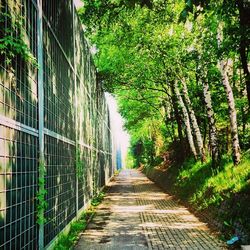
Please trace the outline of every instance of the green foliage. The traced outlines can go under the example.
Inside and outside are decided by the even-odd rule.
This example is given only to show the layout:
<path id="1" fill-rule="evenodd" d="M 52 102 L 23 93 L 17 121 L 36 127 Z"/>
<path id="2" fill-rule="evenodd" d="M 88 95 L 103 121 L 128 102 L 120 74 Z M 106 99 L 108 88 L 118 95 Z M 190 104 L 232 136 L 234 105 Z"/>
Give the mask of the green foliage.
<path id="1" fill-rule="evenodd" d="M 215 170 L 211 170 L 211 160 L 209 159 L 207 163 L 196 162 L 192 159 L 186 160 L 178 172 L 176 167 L 168 170 L 168 176 L 171 176 L 172 185 L 172 191 L 183 200 L 187 201 L 199 210 L 204 211 L 209 211 L 215 213 L 216 220 L 221 222 L 225 226 L 221 228 L 223 233 L 227 238 L 236 233 L 234 229 L 241 230 L 236 234 L 247 235 L 249 236 L 250 229 L 249 222 L 249 214 L 250 210 L 249 205 L 249 196 L 250 186 L 249 182 L 250 172 L 250 155 L 248 151 L 244 156 L 241 163 L 236 167 L 234 166 L 232 161 L 228 155 L 224 155 L 220 164 L 221 166 Z"/>
<path id="2" fill-rule="evenodd" d="M 83 158 L 81 153 L 81 149 L 80 148 L 76 148 L 76 170 L 78 179 L 81 180 L 84 178 L 84 161 L 81 159 Z"/>
<path id="3" fill-rule="evenodd" d="M 44 211 L 47 207 L 48 205 L 45 199 L 47 191 L 46 192 L 45 185 L 45 175 L 46 173 L 45 164 L 44 162 L 40 160 L 39 165 L 39 170 L 38 187 L 38 191 L 36 195 L 37 205 L 37 222 L 39 225 L 43 225 L 46 221 L 46 220 L 44 216 Z"/>
<path id="4" fill-rule="evenodd" d="M 79 219 L 75 221 L 70 224 L 70 229 L 68 234 L 61 234 L 59 237 L 59 239 L 55 247 L 54 246 L 54 250 L 64 250 L 73 249 L 74 244 L 78 241 L 79 237 L 79 234 L 85 230 L 87 225 L 87 221 L 92 217 L 94 213 L 93 211 L 89 211 L 87 212 L 83 212 Z"/>
<path id="5" fill-rule="evenodd" d="M 99 205 L 102 201 L 105 195 L 103 192 L 98 193 L 94 198 L 93 196 L 93 199 L 91 201 L 91 205 L 95 207 Z"/>
<path id="6" fill-rule="evenodd" d="M 229 160 L 229 157 L 225 155 L 220 163 L 222 167 L 216 168 L 214 171 L 211 167 L 211 160 L 208 160 L 207 163 L 196 162 L 192 159 L 187 160 L 183 165 L 179 173 L 177 178 L 176 187 L 179 191 L 178 192 L 182 198 L 187 200 L 201 209 L 207 208 L 212 205 L 215 206 L 219 206 L 223 200 L 230 198 L 233 194 L 238 193 L 246 189 L 249 185 L 248 181 L 250 174 L 250 156 L 249 154 L 245 156 L 240 165 L 238 165 L 236 169 L 233 164 L 232 160 Z"/>
<path id="7" fill-rule="evenodd" d="M 158 157 L 173 142 L 186 140 L 185 129 L 182 113 L 179 106 L 174 107 L 175 99 L 171 85 L 175 81 L 185 80 L 197 121 L 205 143 L 205 150 L 209 156 L 210 140 L 208 119 L 204 103 L 202 82 L 207 81 L 209 85 L 218 133 L 219 149 L 222 154 L 230 154 L 232 148 L 231 144 L 229 116 L 227 100 L 217 62 L 223 58 L 231 59 L 233 64 L 229 79 L 233 88 L 237 111 L 239 137 L 242 149 L 246 151 L 249 147 L 249 111 L 242 72 L 239 51 L 240 27 L 237 6 L 228 2 L 197 1 L 181 0 L 168 4 L 163 0 L 153 1 L 150 8 L 136 4 L 129 6 L 123 1 L 86 1 L 84 7 L 80 12 L 81 19 L 87 28 L 87 34 L 92 42 L 99 49 L 94 58 L 98 71 L 98 76 L 104 87 L 108 91 L 114 92 L 118 100 L 121 114 L 125 119 L 125 125 L 132 137 L 133 148 L 139 140 L 144 142 L 144 153 L 137 155 L 136 163 L 153 164 L 152 158 Z M 221 22 L 223 26 L 223 40 L 218 48 L 218 27 Z M 164 142 L 159 144 L 157 138 Z"/>
<path id="8" fill-rule="evenodd" d="M 141 163 L 147 167 L 160 164 L 161 156 L 168 159 L 159 166 L 169 168 L 172 173 L 170 183 L 176 183 L 175 187 L 182 197 L 201 209 L 220 206 L 225 200 L 233 202 L 233 197 L 247 189 L 249 176 L 249 157 L 245 156 L 241 164 L 235 167 L 230 159 L 232 154 L 232 139 L 227 98 L 218 64 L 223 59 L 228 60 L 230 64 L 228 72 L 229 82 L 232 87 L 237 114 L 237 121 L 240 144 L 243 153 L 250 148 L 249 104 L 246 93 L 247 73 L 243 74 L 242 59 L 239 50 L 244 43 L 249 45 L 249 23 L 242 25 L 242 11 L 236 1 L 220 1 L 182 0 L 167 2 L 163 0 L 151 1 L 152 5 L 150 8 L 137 4 L 127 5 L 127 1 L 93 1 L 85 0 L 86 4 L 80 13 L 82 21 L 87 27 L 87 34 L 92 42 L 99 49 L 94 59 L 98 70 L 98 76 L 105 89 L 112 92 L 117 96 L 120 111 L 125 120 L 125 126 L 131 135 L 131 154 L 134 158 L 131 162 L 138 167 Z M 176 162 L 180 162 L 188 156 L 187 137 L 183 113 L 179 106 L 172 85 L 176 82 L 180 89 L 180 95 L 184 97 L 183 89 L 180 85 L 184 79 L 192 105 L 185 103 L 189 116 L 193 108 L 203 140 L 205 153 L 207 158 L 205 163 L 187 158 L 179 174 Z M 214 122 L 219 151 L 223 155 L 221 163 L 215 168 L 211 161 L 211 118 L 207 111 L 211 111 L 211 107 L 214 113 Z M 206 86 L 211 94 L 211 106 L 209 106 L 203 95 L 207 91 Z M 218 32 L 221 25 L 223 36 L 218 47 Z M 229 218 L 233 214 L 223 217 L 226 225 L 233 225 Z M 249 62 L 249 50 L 245 49 L 246 62 Z M 195 145 L 197 148 L 197 141 L 194 136 Z"/>
<path id="9" fill-rule="evenodd" d="M 141 165 L 141 164 L 145 166 L 146 167 L 152 167 L 158 165 L 162 160 L 160 156 L 156 154 L 156 143 L 154 139 L 146 139 L 145 137 L 145 139 L 133 142 L 132 141 L 131 149 L 131 153 L 134 157 L 135 158 L 134 167 L 137 167 Z"/>
<path id="10" fill-rule="evenodd" d="M 28 46 L 25 41 L 24 27 L 24 18 L 22 15 L 20 10 L 22 7 L 20 4 L 16 3 L 15 9 L 12 13 L 10 8 L 10 13 L 3 11 L 3 6 L 1 7 L 0 22 L 1 29 L 0 32 L 0 55 L 5 59 L 6 65 L 11 65 L 13 60 L 16 56 L 20 56 L 24 61 L 32 64 L 33 66 L 38 67 L 36 59 L 32 54 Z M 8 26 L 5 26 L 7 22 Z"/>
<path id="11" fill-rule="evenodd" d="M 127 154 L 125 161 L 125 165 L 127 169 L 131 169 L 139 166 L 137 165 L 136 165 L 134 156 L 133 156 L 131 152 L 129 151 Z"/>
<path id="12" fill-rule="evenodd" d="M 78 219 L 70 224 L 70 228 L 68 233 L 67 234 L 63 233 L 60 234 L 57 242 L 54 248 L 54 250 L 65 250 L 72 249 L 79 239 L 79 237 L 80 233 L 84 231 L 86 228 L 89 221 L 91 220 L 95 213 L 95 207 L 99 205 L 102 201 L 105 195 L 103 192 L 99 192 L 91 201 L 91 206 L 87 209 L 89 210 L 84 211 Z"/>

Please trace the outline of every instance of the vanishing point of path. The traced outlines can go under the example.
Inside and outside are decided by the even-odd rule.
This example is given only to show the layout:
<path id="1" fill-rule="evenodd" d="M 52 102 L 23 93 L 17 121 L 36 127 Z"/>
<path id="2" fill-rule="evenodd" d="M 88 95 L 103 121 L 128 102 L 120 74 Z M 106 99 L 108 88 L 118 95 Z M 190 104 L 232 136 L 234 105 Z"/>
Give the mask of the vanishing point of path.
<path id="1" fill-rule="evenodd" d="M 143 174 L 136 170 L 124 170 L 111 182 L 111 186 L 91 223 L 88 226 L 85 232 L 83 232 L 75 250 L 122 250 L 159 249 L 209 249 L 213 250 L 220 249 L 224 249 L 223 244 L 216 237 L 212 235 L 206 224 L 201 222 L 186 208 L 179 204 L 169 195 L 164 192 L 152 182 Z"/>

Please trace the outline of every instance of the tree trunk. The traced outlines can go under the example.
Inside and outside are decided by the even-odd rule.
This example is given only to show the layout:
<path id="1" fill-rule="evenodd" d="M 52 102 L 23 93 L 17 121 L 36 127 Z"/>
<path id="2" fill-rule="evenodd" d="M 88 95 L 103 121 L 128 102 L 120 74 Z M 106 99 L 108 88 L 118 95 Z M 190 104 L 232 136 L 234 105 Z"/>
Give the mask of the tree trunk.
<path id="1" fill-rule="evenodd" d="M 171 98 L 173 110 L 175 118 L 175 119 L 177 123 L 178 134 L 179 140 L 182 146 L 183 146 L 183 142 L 182 125 L 182 121 L 178 108 L 178 100 L 176 94 L 175 96 L 174 84 L 172 83 L 170 84 L 172 95 L 171 93 Z M 184 151 L 184 146 L 183 149 Z"/>
<path id="2" fill-rule="evenodd" d="M 226 94 L 229 113 L 230 124 L 231 136 L 232 143 L 233 159 L 234 165 L 238 165 L 240 162 L 240 158 L 241 158 L 239 141 L 238 136 L 237 122 L 237 118 L 234 99 L 233 92 L 231 86 L 229 82 L 228 71 L 228 60 L 226 60 L 220 59 L 219 64 L 219 68 L 221 73 L 222 79 L 222 83 Z M 217 37 L 218 47 L 220 49 L 223 38 L 223 23 L 219 23 Z"/>
<path id="3" fill-rule="evenodd" d="M 226 131 L 226 152 L 229 153 L 230 149 L 230 143 L 231 145 L 230 140 L 230 128 L 231 127 L 227 126 Z"/>
<path id="4" fill-rule="evenodd" d="M 191 129 L 189 116 L 188 111 L 184 103 L 181 95 L 180 94 L 180 93 L 177 82 L 174 83 L 174 88 L 175 94 L 177 98 L 183 114 L 184 123 L 185 123 L 187 137 L 189 144 L 191 150 L 195 158 L 196 160 L 197 158 L 197 153 L 195 147 L 192 133 Z"/>
<path id="5" fill-rule="evenodd" d="M 247 93 L 248 103 L 250 108 L 250 74 L 248 68 L 247 56 L 246 47 L 246 41 L 242 40 L 241 39 L 240 46 L 240 56 L 243 70 L 245 78 L 246 87 Z"/>
<path id="6" fill-rule="evenodd" d="M 200 157 L 203 163 L 205 160 L 205 155 L 203 141 L 199 127 L 197 121 L 189 96 L 187 86 L 185 81 L 183 78 L 182 82 L 183 90 L 183 94 L 185 102 L 189 111 L 190 117 L 191 122 L 194 134 L 196 138 L 199 154 Z"/>
<path id="7" fill-rule="evenodd" d="M 171 107 L 170 109 L 167 105 L 168 102 L 167 101 L 163 101 L 163 106 L 165 114 L 164 117 L 164 121 L 166 129 L 171 138 L 172 141 L 176 141 L 176 138 L 173 127 L 173 122 L 171 121 L 171 129 L 169 129 L 169 120 L 173 120 L 172 119 L 172 114 L 171 114 L 172 112 Z"/>
<path id="8" fill-rule="evenodd" d="M 250 73 L 248 67 L 248 55 L 247 51 L 249 44 L 249 39 L 248 35 L 250 28 L 250 17 L 249 19 L 250 4 L 242 0 L 238 0 L 237 2 L 239 11 L 240 34 L 240 47 L 239 45 L 240 58 L 244 74 L 246 86 L 248 102 L 250 108 Z"/>
<path id="9" fill-rule="evenodd" d="M 213 166 L 216 166 L 219 161 L 220 156 L 219 153 L 217 136 L 217 132 L 215 124 L 214 113 L 212 105 L 211 94 L 210 95 L 209 85 L 207 81 L 205 80 L 202 81 L 203 92 L 206 110 L 209 126 L 209 131 L 210 143 L 212 155 L 212 160 Z"/>
<path id="10" fill-rule="evenodd" d="M 227 71 L 227 61 L 221 60 L 220 63 L 220 70 L 222 78 L 222 83 L 226 93 L 227 100 L 229 112 L 230 124 L 232 145 L 233 155 L 233 160 L 235 165 L 239 165 L 241 157 L 240 150 L 237 127 L 237 118 L 233 93 L 229 81 Z"/>

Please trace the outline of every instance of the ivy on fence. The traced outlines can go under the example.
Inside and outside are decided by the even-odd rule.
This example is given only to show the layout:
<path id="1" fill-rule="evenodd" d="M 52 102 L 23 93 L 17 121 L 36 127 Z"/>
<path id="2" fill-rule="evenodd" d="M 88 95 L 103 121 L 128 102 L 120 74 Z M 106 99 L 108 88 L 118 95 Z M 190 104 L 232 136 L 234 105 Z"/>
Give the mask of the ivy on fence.
<path id="1" fill-rule="evenodd" d="M 22 5 L 17 2 L 14 8 L 9 10 L 9 13 L 4 11 L 0 6 L 1 10 L 0 19 L 0 26 L 5 28 L 0 30 L 0 57 L 4 57 L 3 58 L 7 66 L 10 66 L 16 56 L 20 56 L 25 62 L 29 62 L 32 66 L 38 67 L 37 60 L 32 54 L 28 46 L 25 41 L 25 33 L 23 28 L 25 19 L 21 12 Z"/>
<path id="2" fill-rule="evenodd" d="M 43 225 L 46 221 L 45 217 L 44 216 L 44 211 L 47 207 L 48 205 L 45 199 L 46 194 L 47 192 L 45 188 L 45 176 L 46 172 L 45 165 L 44 161 L 40 160 L 39 165 L 39 172 L 38 187 L 38 191 L 36 196 L 37 202 L 37 222 L 39 225 Z"/>

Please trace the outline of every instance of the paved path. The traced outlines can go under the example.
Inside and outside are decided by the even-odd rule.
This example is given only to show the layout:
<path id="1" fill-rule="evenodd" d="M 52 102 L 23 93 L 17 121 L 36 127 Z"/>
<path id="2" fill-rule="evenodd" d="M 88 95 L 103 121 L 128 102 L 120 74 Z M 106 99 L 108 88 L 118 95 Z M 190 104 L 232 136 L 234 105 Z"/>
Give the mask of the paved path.
<path id="1" fill-rule="evenodd" d="M 111 188 L 106 195 L 102 204 L 98 207 L 96 215 L 86 230 L 81 236 L 75 250 L 120 250 L 161 249 L 208 249 L 215 250 L 224 248 L 221 242 L 213 236 L 205 224 L 200 221 L 184 207 L 180 205 L 169 195 L 164 192 L 140 172 L 136 170 L 123 170 L 115 179 L 111 184 Z"/>

